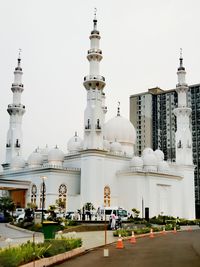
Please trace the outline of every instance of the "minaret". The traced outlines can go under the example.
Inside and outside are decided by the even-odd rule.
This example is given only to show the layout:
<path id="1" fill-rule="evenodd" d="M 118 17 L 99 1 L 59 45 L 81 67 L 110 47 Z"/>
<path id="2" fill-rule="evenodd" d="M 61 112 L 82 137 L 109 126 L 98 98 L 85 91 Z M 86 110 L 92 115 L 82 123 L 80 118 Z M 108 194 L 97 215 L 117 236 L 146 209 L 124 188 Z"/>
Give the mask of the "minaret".
<path id="1" fill-rule="evenodd" d="M 84 86 L 87 92 L 87 104 L 84 115 L 84 149 L 103 149 L 103 127 L 105 118 L 105 114 L 107 110 L 105 106 L 105 94 L 103 91 L 105 84 L 105 78 L 98 73 L 100 73 L 99 69 L 100 61 L 103 59 L 102 52 L 99 48 L 99 44 L 100 38 L 99 32 L 97 28 L 96 9 L 95 14 L 93 22 L 93 29 L 90 36 L 90 48 L 88 52 L 87 58 L 89 62 L 89 75 L 84 77 Z"/>
<path id="2" fill-rule="evenodd" d="M 10 117 L 9 129 L 7 133 L 6 154 L 6 163 L 11 163 L 12 158 L 16 156 L 17 155 L 21 155 L 22 151 L 22 129 L 21 131 L 22 119 L 23 115 L 25 112 L 25 106 L 21 104 L 21 95 L 24 89 L 24 87 L 22 83 L 22 76 L 23 74 L 21 66 L 21 62 L 20 51 L 19 53 L 18 60 L 18 64 L 14 72 L 14 83 L 12 83 L 12 85 L 11 89 L 13 93 L 13 103 L 8 105 L 7 112 L 9 113 Z"/>
<path id="3" fill-rule="evenodd" d="M 179 61 L 180 59 L 180 65 L 177 72 L 178 78 L 178 83 L 176 86 L 176 91 L 178 95 L 178 106 L 174 111 L 175 116 L 176 114 L 177 121 L 176 142 L 176 162 L 177 164 L 188 165 L 192 165 L 193 163 L 192 148 L 192 138 L 190 128 L 190 118 L 191 110 L 192 109 L 187 106 L 187 96 L 188 86 L 186 82 L 185 81 L 186 72 L 184 67 L 183 66 L 182 50 L 181 49 Z"/>

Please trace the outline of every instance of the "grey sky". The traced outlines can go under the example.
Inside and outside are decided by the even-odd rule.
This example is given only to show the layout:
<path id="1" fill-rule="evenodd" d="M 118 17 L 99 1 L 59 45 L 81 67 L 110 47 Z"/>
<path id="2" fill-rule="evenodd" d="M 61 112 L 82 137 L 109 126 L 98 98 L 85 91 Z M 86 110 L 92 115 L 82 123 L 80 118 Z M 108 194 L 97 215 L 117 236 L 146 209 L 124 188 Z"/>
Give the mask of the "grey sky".
<path id="1" fill-rule="evenodd" d="M 183 47 L 184 66 L 186 67 L 188 84 L 200 83 L 199 65 L 200 59 L 200 33 L 199 22 L 200 0 L 139 0 L 72 0 L 9 0 L 5 1 L 0 0 L 0 83 L 1 87 L 0 108 L 0 157 L 1 163 L 5 158 L 5 146 L 9 120 L 9 116 L 6 110 L 8 104 L 12 102 L 12 93 L 10 89 L 13 78 L 13 72 L 17 62 L 18 48 L 22 49 L 23 80 L 25 89 L 22 95 L 22 104 L 26 105 L 26 112 L 23 118 L 23 129 L 24 153 L 25 159 L 37 146 L 44 147 L 47 143 L 51 148 L 57 144 L 65 153 L 67 149 L 67 142 L 77 129 L 79 136 L 83 136 L 83 115 L 86 104 L 86 92 L 82 84 L 84 76 L 88 74 L 89 66 L 86 56 L 90 44 L 88 38 L 92 28 L 93 12 L 95 6 L 97 8 L 98 28 L 101 35 L 101 47 L 104 57 L 101 63 L 101 73 L 106 79 L 106 103 L 108 107 L 107 120 L 116 115 L 117 101 L 121 101 L 121 114 L 129 118 L 129 96 L 155 86 L 167 89 L 175 87 L 177 79 L 176 74 L 180 47 Z"/>

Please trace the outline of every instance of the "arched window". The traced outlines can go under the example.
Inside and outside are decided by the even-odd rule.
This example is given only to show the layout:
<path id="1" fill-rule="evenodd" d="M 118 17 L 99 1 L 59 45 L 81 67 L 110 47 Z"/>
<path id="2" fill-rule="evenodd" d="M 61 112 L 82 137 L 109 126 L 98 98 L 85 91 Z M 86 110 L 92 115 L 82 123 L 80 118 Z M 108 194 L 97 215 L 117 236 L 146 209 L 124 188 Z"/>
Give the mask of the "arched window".
<path id="1" fill-rule="evenodd" d="M 40 186 L 40 209 L 42 209 L 42 201 L 44 201 L 44 206 L 43 206 L 45 209 L 46 195 L 46 186 L 44 182 L 42 182 Z M 44 191 L 44 196 L 43 194 Z"/>
<path id="2" fill-rule="evenodd" d="M 37 188 L 35 184 L 33 184 L 31 190 L 31 203 L 32 203 L 36 204 L 37 192 Z"/>
<path id="3" fill-rule="evenodd" d="M 59 187 L 58 191 L 59 195 L 59 205 L 61 210 L 64 211 L 66 209 L 66 205 L 67 191 L 67 186 L 65 184 L 61 184 Z"/>
<path id="4" fill-rule="evenodd" d="M 110 207 L 110 187 L 109 186 L 105 186 L 104 189 L 104 206 L 106 207 Z"/>

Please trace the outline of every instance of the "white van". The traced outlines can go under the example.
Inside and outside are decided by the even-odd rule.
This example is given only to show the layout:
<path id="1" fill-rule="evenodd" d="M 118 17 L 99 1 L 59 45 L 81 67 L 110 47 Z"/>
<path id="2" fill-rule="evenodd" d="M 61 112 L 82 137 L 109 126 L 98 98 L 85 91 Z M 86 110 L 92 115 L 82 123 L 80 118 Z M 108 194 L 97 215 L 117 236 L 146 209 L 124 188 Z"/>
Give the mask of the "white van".
<path id="1" fill-rule="evenodd" d="M 119 216 L 120 217 L 122 221 L 127 221 L 128 217 L 128 214 L 127 210 L 124 209 L 120 207 L 104 207 L 106 208 L 102 207 L 104 208 L 99 208 L 97 211 L 97 213 L 100 213 L 101 219 L 101 220 L 105 220 L 106 218 L 106 221 L 109 221 L 111 216 L 111 214 L 115 214 L 117 220 Z"/>

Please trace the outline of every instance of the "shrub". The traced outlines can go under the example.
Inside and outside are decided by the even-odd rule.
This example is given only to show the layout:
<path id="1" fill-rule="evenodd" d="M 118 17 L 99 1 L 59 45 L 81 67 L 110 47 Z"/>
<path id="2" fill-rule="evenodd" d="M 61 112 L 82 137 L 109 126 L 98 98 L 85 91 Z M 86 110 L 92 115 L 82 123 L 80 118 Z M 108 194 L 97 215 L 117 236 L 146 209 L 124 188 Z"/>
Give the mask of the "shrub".
<path id="1" fill-rule="evenodd" d="M 74 226 L 78 225 L 77 221 L 72 220 L 68 220 L 67 223 L 68 226 Z"/>
<path id="2" fill-rule="evenodd" d="M 45 246 L 49 248 L 44 251 L 44 257 L 48 257 L 62 253 L 66 252 L 73 249 L 81 246 L 82 244 L 82 243 L 81 239 L 66 239 L 62 237 L 60 238 L 62 239 L 49 240 L 45 241 Z"/>
<path id="3" fill-rule="evenodd" d="M 17 247 L 2 249 L 0 249 L 0 266 L 3 267 L 16 267 L 23 264 L 27 263 L 31 261 L 39 259 L 43 257 L 48 257 L 71 250 L 75 248 L 80 247 L 82 243 L 81 239 L 67 239 L 63 237 L 61 239 L 51 240 L 45 241 L 44 243 L 36 244 L 35 244 L 31 242 L 30 241 Z"/>

